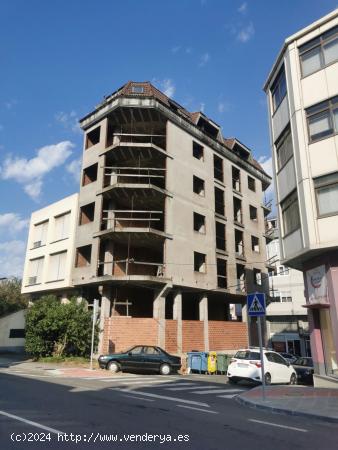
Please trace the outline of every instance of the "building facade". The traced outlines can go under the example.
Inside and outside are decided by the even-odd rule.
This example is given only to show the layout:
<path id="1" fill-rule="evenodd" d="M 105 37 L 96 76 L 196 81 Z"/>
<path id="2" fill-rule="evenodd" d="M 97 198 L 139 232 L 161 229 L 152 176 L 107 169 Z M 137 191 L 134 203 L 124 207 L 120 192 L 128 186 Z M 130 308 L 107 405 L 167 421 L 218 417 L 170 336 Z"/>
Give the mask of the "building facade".
<path id="1" fill-rule="evenodd" d="M 317 374 L 323 377 L 338 377 L 338 270 L 338 120 L 338 9 L 331 13 L 287 39 L 273 66 L 264 88 L 267 94 L 270 120 L 271 141 L 280 227 L 280 239 L 282 263 L 296 269 L 303 271 L 310 328 L 312 354 Z"/>
<path id="2" fill-rule="evenodd" d="M 307 310 L 304 306 L 306 302 L 304 294 L 303 272 L 288 267 L 281 264 L 280 257 L 279 232 L 278 233 L 277 218 L 268 219 L 269 228 L 273 230 L 272 240 L 267 245 L 267 257 L 270 264 L 276 267 L 269 272 L 269 301 L 266 312 L 266 320 L 268 344 L 277 352 L 286 352 L 301 356 L 311 356 L 310 341 L 308 326 Z"/>
<path id="3" fill-rule="evenodd" d="M 232 305 L 245 305 L 247 291 L 266 291 L 268 287 L 265 246 L 265 217 L 270 211 L 262 202 L 264 190 L 269 186 L 271 179 L 254 159 L 249 149 L 236 139 L 224 139 L 219 126 L 201 112 L 191 113 L 162 93 L 149 83 L 130 82 L 109 96 L 80 122 L 84 135 L 83 161 L 74 242 L 75 251 L 71 275 L 72 285 L 79 295 L 91 302 L 95 297 L 100 299 L 101 342 L 100 351 L 117 351 L 139 343 L 161 346 L 169 351 L 179 353 L 191 350 L 234 350 L 248 343 L 248 325 L 245 321 L 231 320 Z"/>
<path id="4" fill-rule="evenodd" d="M 65 300 L 75 293 L 71 277 L 74 257 L 74 242 L 76 223 L 78 211 L 78 195 L 77 193 L 32 213 L 30 224 L 22 284 L 22 293 L 29 295 L 33 299 L 43 294 L 52 293 L 63 298 Z"/>

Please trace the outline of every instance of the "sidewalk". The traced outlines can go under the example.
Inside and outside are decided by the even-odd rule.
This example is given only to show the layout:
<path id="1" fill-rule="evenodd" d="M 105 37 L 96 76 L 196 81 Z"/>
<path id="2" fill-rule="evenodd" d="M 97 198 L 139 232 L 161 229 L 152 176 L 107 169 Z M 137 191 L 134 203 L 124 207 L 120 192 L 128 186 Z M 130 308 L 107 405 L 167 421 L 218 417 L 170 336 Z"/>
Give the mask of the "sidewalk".
<path id="1" fill-rule="evenodd" d="M 269 410 L 272 412 L 309 417 L 323 420 L 331 422 L 338 422 L 338 389 L 317 388 L 302 386 L 266 386 L 266 401 L 262 400 L 262 387 L 260 386 L 241 394 L 237 397 L 237 401 L 241 404 L 260 409 Z"/>

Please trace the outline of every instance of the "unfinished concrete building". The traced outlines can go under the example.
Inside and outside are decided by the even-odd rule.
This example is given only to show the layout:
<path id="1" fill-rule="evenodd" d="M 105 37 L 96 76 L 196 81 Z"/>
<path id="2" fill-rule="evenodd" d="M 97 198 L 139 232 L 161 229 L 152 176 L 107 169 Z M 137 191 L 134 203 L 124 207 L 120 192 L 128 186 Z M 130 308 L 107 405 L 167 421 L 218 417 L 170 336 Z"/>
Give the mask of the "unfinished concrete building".
<path id="1" fill-rule="evenodd" d="M 100 346 L 100 352 L 121 350 L 138 343 L 163 346 L 167 351 L 179 353 L 191 350 L 231 350 L 247 344 L 247 324 L 237 309 L 236 321 L 230 311 L 230 305 L 244 305 L 247 291 L 268 290 L 265 245 L 265 217 L 270 210 L 263 203 L 263 193 L 272 181 L 253 158 L 250 150 L 236 139 L 224 139 L 219 126 L 201 112 L 190 113 L 147 82 L 129 82 L 108 97 L 80 122 L 84 135 L 83 165 L 79 198 L 78 224 L 75 234 L 75 259 L 72 274 L 73 286 L 88 300 L 99 297 L 101 302 L 101 326 L 103 330 Z"/>

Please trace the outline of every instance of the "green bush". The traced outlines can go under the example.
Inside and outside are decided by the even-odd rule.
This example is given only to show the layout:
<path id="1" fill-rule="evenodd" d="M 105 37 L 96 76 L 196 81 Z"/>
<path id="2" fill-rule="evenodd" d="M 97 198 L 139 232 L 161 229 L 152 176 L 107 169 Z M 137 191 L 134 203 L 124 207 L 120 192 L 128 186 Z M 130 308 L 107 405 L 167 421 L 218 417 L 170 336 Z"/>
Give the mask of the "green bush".
<path id="1" fill-rule="evenodd" d="M 28 309 L 26 320 L 26 351 L 34 357 L 54 356 L 58 357 L 69 356 L 90 356 L 92 325 L 92 311 L 88 310 L 83 303 L 78 304 L 75 298 L 71 299 L 69 303 L 62 304 L 54 295 L 47 295 L 36 301 L 32 307 Z M 95 344 L 97 344 L 98 336 L 98 327 L 96 324 L 95 335 Z"/>

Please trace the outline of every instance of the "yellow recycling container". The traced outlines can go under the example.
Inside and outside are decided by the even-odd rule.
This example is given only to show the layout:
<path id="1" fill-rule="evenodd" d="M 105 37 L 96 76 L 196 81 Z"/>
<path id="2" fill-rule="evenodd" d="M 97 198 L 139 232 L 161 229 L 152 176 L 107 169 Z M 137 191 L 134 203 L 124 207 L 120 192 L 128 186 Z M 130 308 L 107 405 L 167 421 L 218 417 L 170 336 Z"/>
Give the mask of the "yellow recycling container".
<path id="1" fill-rule="evenodd" d="M 215 352 L 209 352 L 208 357 L 208 372 L 211 373 L 215 373 L 217 369 L 217 353 Z"/>

